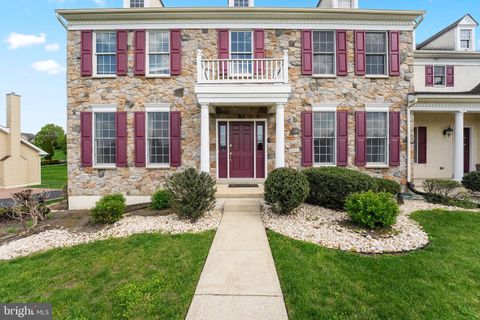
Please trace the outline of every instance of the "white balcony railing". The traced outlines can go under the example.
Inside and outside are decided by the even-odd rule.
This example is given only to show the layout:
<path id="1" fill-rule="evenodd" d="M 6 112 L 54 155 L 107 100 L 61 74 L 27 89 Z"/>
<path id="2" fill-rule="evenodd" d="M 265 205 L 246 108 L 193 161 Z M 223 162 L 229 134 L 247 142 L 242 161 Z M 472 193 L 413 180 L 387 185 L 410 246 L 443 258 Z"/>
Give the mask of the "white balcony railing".
<path id="1" fill-rule="evenodd" d="M 279 59 L 274 58 L 254 59 L 202 59 L 202 50 L 197 50 L 197 83 L 283 83 L 288 84 L 288 67 L 289 63 L 287 50 L 285 50 L 283 58 Z"/>

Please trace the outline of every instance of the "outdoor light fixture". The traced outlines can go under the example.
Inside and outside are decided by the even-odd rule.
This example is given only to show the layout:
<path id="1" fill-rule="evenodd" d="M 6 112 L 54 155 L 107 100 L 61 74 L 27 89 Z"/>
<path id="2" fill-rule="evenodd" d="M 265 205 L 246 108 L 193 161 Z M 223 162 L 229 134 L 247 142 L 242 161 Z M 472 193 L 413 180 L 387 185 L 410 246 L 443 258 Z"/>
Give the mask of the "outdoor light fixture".
<path id="1" fill-rule="evenodd" d="M 446 136 L 450 137 L 453 132 L 453 130 L 449 124 L 443 131 L 443 135 Z"/>

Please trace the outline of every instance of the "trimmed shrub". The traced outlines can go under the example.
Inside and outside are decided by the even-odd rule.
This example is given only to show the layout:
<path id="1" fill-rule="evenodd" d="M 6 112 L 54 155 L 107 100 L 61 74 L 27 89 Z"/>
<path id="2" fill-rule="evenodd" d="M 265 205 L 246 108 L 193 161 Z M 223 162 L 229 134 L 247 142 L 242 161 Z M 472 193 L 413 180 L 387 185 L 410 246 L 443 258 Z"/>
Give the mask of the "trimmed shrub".
<path id="1" fill-rule="evenodd" d="M 126 201 L 125 197 L 121 194 L 113 194 L 102 197 L 97 203 L 95 207 L 91 210 L 91 221 L 94 223 L 107 224 L 111 224 L 116 222 L 120 220 L 125 212 L 126 208 Z"/>
<path id="2" fill-rule="evenodd" d="M 462 185 L 458 182 L 453 180 L 431 179 L 427 179 L 423 184 L 424 190 L 428 195 L 445 197 L 448 198 L 456 198 L 459 194 L 459 189 Z"/>
<path id="3" fill-rule="evenodd" d="M 395 198 L 389 193 L 385 192 L 377 193 L 370 191 L 369 192 L 353 194 L 348 197 L 346 201 L 346 210 L 353 222 L 361 226 L 373 229 L 381 227 L 385 227 L 393 225 L 395 222 L 400 210 Z"/>
<path id="4" fill-rule="evenodd" d="M 379 178 L 374 178 L 377 185 L 377 192 L 386 192 L 391 194 L 397 198 L 400 194 L 402 190 L 401 185 L 395 181 Z"/>
<path id="5" fill-rule="evenodd" d="M 462 185 L 468 190 L 474 192 L 480 192 L 480 172 L 476 171 L 475 172 L 471 172 L 465 175 L 462 180 Z"/>
<path id="6" fill-rule="evenodd" d="M 188 219 L 194 222 L 200 218 L 204 213 L 213 209 L 215 205 L 216 184 L 212 177 L 208 174 L 204 172 L 199 172 L 193 168 L 189 168 L 184 171 L 174 174 L 168 179 L 165 187 L 171 193 L 171 202 L 172 206 L 176 211 L 179 217 L 183 219 Z"/>
<path id="7" fill-rule="evenodd" d="M 171 196 L 168 190 L 161 189 L 159 190 L 158 190 L 153 194 L 151 199 L 152 203 L 151 204 L 151 208 L 157 210 L 163 210 L 171 207 L 170 206 Z"/>
<path id="8" fill-rule="evenodd" d="M 378 187 L 374 179 L 366 174 L 360 172 L 342 168 L 329 167 L 323 168 L 311 168 L 304 171 L 309 183 L 310 190 L 309 195 L 306 201 L 311 204 L 325 207 L 336 210 L 343 210 L 347 196 L 354 193 L 364 192 L 369 190 L 376 191 Z"/>
<path id="9" fill-rule="evenodd" d="M 300 171 L 290 168 L 280 168 L 271 172 L 265 182 L 265 190 L 264 194 L 266 203 L 271 206 L 273 212 L 280 214 L 290 214 L 304 202 L 309 193 L 309 185 L 306 176 Z"/>

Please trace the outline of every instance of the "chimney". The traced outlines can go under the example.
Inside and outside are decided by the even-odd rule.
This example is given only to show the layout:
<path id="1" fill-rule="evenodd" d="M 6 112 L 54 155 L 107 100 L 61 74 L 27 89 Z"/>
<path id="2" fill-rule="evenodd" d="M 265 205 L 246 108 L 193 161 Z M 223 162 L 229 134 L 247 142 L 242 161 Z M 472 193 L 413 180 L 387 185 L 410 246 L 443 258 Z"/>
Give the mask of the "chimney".
<path id="1" fill-rule="evenodd" d="M 20 104 L 20 96 L 13 93 L 11 93 L 6 95 L 6 124 L 10 132 L 8 142 L 9 140 L 9 152 L 11 157 L 20 156 L 21 154 L 21 127 Z"/>

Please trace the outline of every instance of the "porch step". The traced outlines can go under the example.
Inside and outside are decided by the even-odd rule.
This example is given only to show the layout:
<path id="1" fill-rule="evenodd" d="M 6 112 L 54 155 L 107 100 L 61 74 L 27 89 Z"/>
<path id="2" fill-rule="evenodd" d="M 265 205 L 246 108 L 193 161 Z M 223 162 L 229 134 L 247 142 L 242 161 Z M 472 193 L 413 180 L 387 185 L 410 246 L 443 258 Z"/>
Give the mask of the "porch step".
<path id="1" fill-rule="evenodd" d="M 259 184 L 258 187 L 246 187 L 232 188 L 227 184 L 217 184 L 217 190 L 216 197 L 217 199 L 226 198 L 248 198 L 263 199 L 264 193 L 264 188 L 263 184 Z"/>

